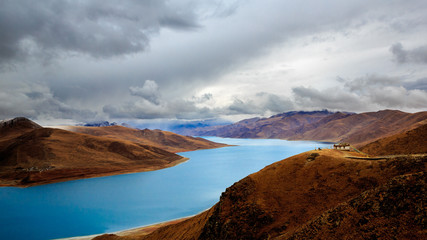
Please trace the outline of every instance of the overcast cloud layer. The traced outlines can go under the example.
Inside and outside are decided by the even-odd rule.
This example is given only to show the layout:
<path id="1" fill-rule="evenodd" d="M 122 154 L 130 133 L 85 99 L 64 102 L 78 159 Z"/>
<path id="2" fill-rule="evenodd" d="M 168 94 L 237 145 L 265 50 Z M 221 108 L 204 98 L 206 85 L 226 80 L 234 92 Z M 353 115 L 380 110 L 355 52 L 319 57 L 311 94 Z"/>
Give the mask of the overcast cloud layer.
<path id="1" fill-rule="evenodd" d="M 328 109 L 336 111 L 375 111 L 388 108 L 412 112 L 427 110 L 427 4 L 425 0 L 401 1 L 331 1 L 285 1 L 279 0 L 217 1 L 176 0 L 112 1 L 98 0 L 76 1 L 54 0 L 2 0 L 0 4 L 0 113 L 0 119 L 25 116 L 46 124 L 72 123 L 99 120 L 120 121 L 146 119 L 199 119 L 222 118 L 235 120 L 255 116 L 265 116 L 286 111 Z"/>

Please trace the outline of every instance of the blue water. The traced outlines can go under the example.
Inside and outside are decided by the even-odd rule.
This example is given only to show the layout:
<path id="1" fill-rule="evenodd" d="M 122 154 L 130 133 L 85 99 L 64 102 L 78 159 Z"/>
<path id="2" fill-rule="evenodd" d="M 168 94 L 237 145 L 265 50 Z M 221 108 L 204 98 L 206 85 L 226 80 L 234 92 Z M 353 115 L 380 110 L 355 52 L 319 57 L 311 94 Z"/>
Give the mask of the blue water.
<path id="1" fill-rule="evenodd" d="M 171 168 L 156 171 L 78 180 L 26 188 L 18 188 L 6 187 L 0 188 L 0 236 L 5 239 L 48 239 L 87 235 L 117 231 L 174 219 L 198 213 L 214 205 L 219 199 L 221 193 L 235 182 L 250 174 L 259 170 L 272 163 L 298 153 L 320 147 L 328 147 L 326 143 L 299 141 L 240 139 L 229 139 L 209 137 L 211 141 L 221 142 L 238 146 L 181 153 L 179 154 L 191 159 L 187 162 Z"/>

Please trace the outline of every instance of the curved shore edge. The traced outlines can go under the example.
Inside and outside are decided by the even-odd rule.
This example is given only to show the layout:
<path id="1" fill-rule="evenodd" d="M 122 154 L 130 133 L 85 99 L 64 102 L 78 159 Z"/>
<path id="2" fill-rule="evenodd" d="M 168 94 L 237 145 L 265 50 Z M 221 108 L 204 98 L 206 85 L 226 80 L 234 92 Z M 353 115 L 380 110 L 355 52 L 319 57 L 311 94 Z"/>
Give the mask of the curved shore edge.
<path id="1" fill-rule="evenodd" d="M 361 156 L 360 153 L 326 149 L 317 149 L 298 154 L 272 164 L 242 179 L 226 189 L 221 195 L 219 202 L 207 211 L 183 221 L 179 221 L 175 224 L 170 223 L 164 227 L 160 226 L 145 234 L 128 232 L 121 236 L 117 234 L 106 234 L 94 236 L 93 240 L 144 239 L 261 239 L 267 238 L 276 239 L 366 239 L 382 237 L 404 239 L 426 239 L 426 233 L 421 220 L 425 213 L 422 205 L 425 194 L 425 170 L 427 166 L 427 158 L 423 156 L 401 156 L 380 160 L 352 159 L 348 156 Z"/>
<path id="2" fill-rule="evenodd" d="M 179 223 L 209 210 L 210 209 L 206 209 L 206 210 L 200 212 L 193 215 L 188 216 L 180 218 L 170 220 L 162 222 L 155 223 L 134 228 L 127 229 L 115 232 L 109 233 L 103 233 L 84 236 L 78 236 L 74 237 L 64 238 L 52 239 L 55 240 L 91 240 L 99 236 L 108 235 L 113 234 L 119 236 L 138 235 L 142 236 L 143 235 L 147 235 L 156 230 L 162 227 L 170 225 Z"/>
<path id="3" fill-rule="evenodd" d="M 182 152 L 203 149 L 208 149 L 228 146 L 225 144 L 217 143 L 204 139 L 185 136 L 159 130 L 140 130 L 117 126 L 90 128 L 83 128 L 88 133 L 74 132 L 56 128 L 45 128 L 26 118 L 16 118 L 11 120 L 0 122 L 0 186 L 25 187 L 79 179 L 157 170 L 177 165 L 185 160 L 176 152 Z"/>
<path id="4" fill-rule="evenodd" d="M 84 179 L 101 177 L 105 177 L 117 175 L 145 172 L 160 170 L 176 166 L 186 162 L 190 159 L 182 156 L 181 159 L 176 160 L 168 164 L 161 166 L 144 167 L 138 168 L 133 167 L 132 169 L 123 169 L 115 170 L 108 172 L 98 172 L 100 173 L 93 172 L 84 174 L 80 174 L 73 176 L 69 176 L 57 178 L 48 179 L 26 184 L 25 185 L 19 184 L 2 184 L 0 181 L 0 187 L 15 187 L 24 188 L 42 185 L 70 181 Z"/>

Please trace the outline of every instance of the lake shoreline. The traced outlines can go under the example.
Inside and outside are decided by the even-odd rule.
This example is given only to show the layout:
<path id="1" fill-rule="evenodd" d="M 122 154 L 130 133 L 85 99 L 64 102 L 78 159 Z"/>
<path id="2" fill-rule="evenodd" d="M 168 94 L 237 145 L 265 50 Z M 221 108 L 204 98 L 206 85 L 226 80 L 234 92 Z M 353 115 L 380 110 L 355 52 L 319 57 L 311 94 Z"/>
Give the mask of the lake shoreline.
<path id="1" fill-rule="evenodd" d="M 162 227 L 182 222 L 190 218 L 200 214 L 209 210 L 210 208 L 196 214 L 180 218 L 165 221 L 151 224 L 133 228 L 123 230 L 109 233 L 105 233 L 89 235 L 85 236 L 77 236 L 73 237 L 63 238 L 53 239 L 56 240 L 91 240 L 97 237 L 105 235 L 130 236 L 129 235 L 135 236 L 136 235 L 140 236 L 147 235 Z"/>
<path id="2" fill-rule="evenodd" d="M 135 166 L 129 166 L 133 168 L 127 169 L 114 169 L 110 172 L 106 171 L 102 171 L 103 169 L 99 169 L 99 172 L 94 171 L 92 172 L 82 173 L 70 176 L 66 176 L 64 177 L 60 176 L 57 178 L 46 179 L 42 179 L 36 182 L 31 182 L 23 184 L 23 183 L 16 180 L 12 180 L 8 181 L 0 178 L 0 187 L 12 187 L 25 188 L 55 183 L 65 182 L 70 181 L 84 179 L 102 177 L 112 176 L 116 175 L 129 174 L 143 172 L 155 171 L 173 167 L 188 161 L 190 158 L 182 157 L 179 159 L 164 165 L 160 166 L 153 166 L 147 167 L 135 168 Z M 77 171 L 74 169 L 70 169 L 68 172 Z M 64 169 L 66 175 L 66 169 Z"/>
<path id="3" fill-rule="evenodd" d="M 95 238 L 99 234 L 115 232 L 120 235 L 136 231 L 145 231 L 149 228 L 156 229 L 175 222 L 161 222 L 170 219 L 184 218 L 200 212 L 215 205 L 226 188 L 248 175 L 258 171 L 275 162 L 301 152 L 325 146 L 316 142 L 294 142 L 279 140 L 260 140 L 207 138 L 215 141 L 224 142 L 229 145 L 239 145 L 232 148 L 223 148 L 184 152 L 179 155 L 191 160 L 177 166 L 168 168 L 162 170 L 95 178 L 82 179 L 78 181 L 62 182 L 58 184 L 48 184 L 31 188 L 0 188 L 0 205 L 4 206 L 0 220 L 6 222 L 16 219 L 22 219 L 26 221 L 12 222 L 10 228 L 0 228 L 1 236 L 6 238 L 43 240 L 64 238 L 85 239 Z M 103 239 L 111 238 L 115 236 L 106 234 Z M 186 224 L 186 220 L 181 222 L 177 225 Z"/>

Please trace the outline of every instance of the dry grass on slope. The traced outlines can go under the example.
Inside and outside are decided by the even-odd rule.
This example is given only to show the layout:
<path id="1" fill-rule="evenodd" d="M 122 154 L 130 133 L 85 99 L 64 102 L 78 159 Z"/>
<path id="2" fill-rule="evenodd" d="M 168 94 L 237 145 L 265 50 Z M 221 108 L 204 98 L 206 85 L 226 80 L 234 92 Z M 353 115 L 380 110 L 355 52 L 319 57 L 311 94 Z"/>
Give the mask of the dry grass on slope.
<path id="1" fill-rule="evenodd" d="M 346 153 L 333 150 L 323 150 L 306 152 L 275 163 L 254 174 L 248 176 L 227 189 L 222 195 L 219 202 L 208 211 L 180 223 L 162 228 L 146 236 L 134 237 L 137 239 L 265 239 L 295 232 L 312 219 L 321 215 L 325 212 L 355 198 L 364 192 L 385 184 L 392 178 L 400 175 L 421 172 L 425 172 L 427 158 L 417 159 L 404 158 L 374 161 L 358 160 L 345 158 Z"/>
<path id="2" fill-rule="evenodd" d="M 59 129 L 43 128 L 38 128 L 27 132 L 15 138 L 4 140 L 0 139 L 0 185 L 16 185 L 27 186 L 75 179 L 141 171 L 155 170 L 171 166 L 183 160 L 182 157 L 158 148 L 127 141 L 123 141 L 71 132 Z"/>
<path id="3" fill-rule="evenodd" d="M 67 126 L 63 129 L 80 133 L 83 133 L 95 136 L 100 136 L 114 139 L 131 141 L 137 143 L 153 146 L 175 153 L 179 152 L 192 151 L 202 149 L 207 149 L 227 146 L 226 144 L 216 143 L 205 139 L 179 135 L 171 132 L 159 130 L 152 130 L 146 129 L 142 130 L 118 126 L 96 127 Z"/>
<path id="4" fill-rule="evenodd" d="M 427 123 L 421 126 L 406 132 L 390 136 L 376 141 L 368 144 L 360 149 L 362 151 L 372 155 L 386 155 L 409 154 L 418 154 L 427 153 Z"/>

